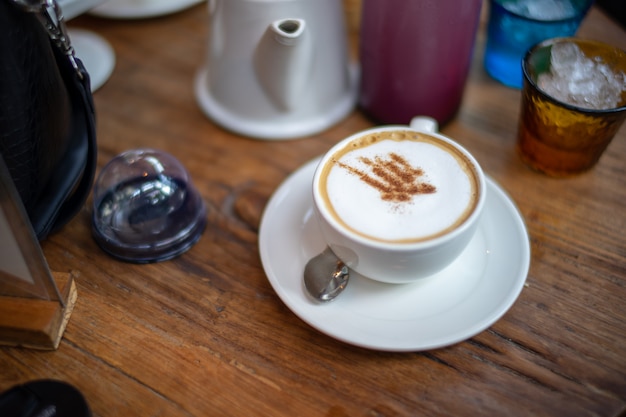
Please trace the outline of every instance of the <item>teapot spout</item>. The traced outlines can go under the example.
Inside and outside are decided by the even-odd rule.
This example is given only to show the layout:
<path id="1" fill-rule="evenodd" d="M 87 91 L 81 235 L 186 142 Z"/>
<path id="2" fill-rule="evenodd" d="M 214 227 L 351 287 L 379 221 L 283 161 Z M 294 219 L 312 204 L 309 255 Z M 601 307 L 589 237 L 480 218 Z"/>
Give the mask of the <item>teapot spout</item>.
<path id="1" fill-rule="evenodd" d="M 306 27 L 306 22 L 302 19 L 289 18 L 275 21 L 268 26 L 256 49 L 254 59 L 255 72 L 260 84 L 272 103 L 278 108 L 284 111 L 293 110 L 297 105 L 298 100 L 304 92 L 309 76 L 313 55 L 312 43 Z"/>
<path id="2" fill-rule="evenodd" d="M 267 29 L 272 32 L 276 40 L 280 43 L 286 45 L 296 45 L 302 41 L 306 28 L 306 22 L 302 19 L 281 19 L 272 23 Z"/>

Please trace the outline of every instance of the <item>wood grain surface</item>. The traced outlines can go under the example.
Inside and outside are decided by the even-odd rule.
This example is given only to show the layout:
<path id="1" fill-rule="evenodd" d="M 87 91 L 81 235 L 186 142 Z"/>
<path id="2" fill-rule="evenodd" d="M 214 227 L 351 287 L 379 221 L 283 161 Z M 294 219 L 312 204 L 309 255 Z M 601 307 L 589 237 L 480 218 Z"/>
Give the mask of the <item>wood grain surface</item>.
<path id="1" fill-rule="evenodd" d="M 526 285 L 513 307 L 494 325 L 469 340 L 442 349 L 411 353 L 385 353 L 351 346 L 324 335 L 304 323 L 283 304 L 270 285 L 261 264 L 258 246 L 259 221 L 268 198 L 289 174 L 345 136 L 375 124 L 356 110 L 335 126 L 311 137 L 278 142 L 253 140 L 225 131 L 204 116 L 194 98 L 193 79 L 205 58 L 208 21 L 205 4 L 172 15 L 146 20 L 111 20 L 84 15 L 70 22 L 70 26 L 95 31 L 112 43 L 118 60 L 111 79 L 95 94 L 100 168 L 121 151 L 148 146 L 169 152 L 184 164 L 209 207 L 207 229 L 198 243 L 186 254 L 168 262 L 140 265 L 116 261 L 101 251 L 91 236 L 91 201 L 67 227 L 41 244 L 52 271 L 77 271 L 78 300 L 58 350 L 46 352 L 17 348 L 0 348 L 0 390 L 37 378 L 57 378 L 73 384 L 83 392 L 96 416 L 371 416 L 617 416 L 626 414 L 626 126 L 621 129 L 595 169 L 582 175 L 564 179 L 549 178 L 525 168 L 514 151 L 521 92 L 500 85 L 487 76 L 482 66 L 485 37 L 483 24 L 477 40 L 474 63 L 461 110 L 441 131 L 468 147 L 489 175 L 507 191 L 522 213 L 530 235 L 532 260 Z M 594 7 L 583 23 L 578 36 L 606 41 L 626 49 L 626 31 Z"/>

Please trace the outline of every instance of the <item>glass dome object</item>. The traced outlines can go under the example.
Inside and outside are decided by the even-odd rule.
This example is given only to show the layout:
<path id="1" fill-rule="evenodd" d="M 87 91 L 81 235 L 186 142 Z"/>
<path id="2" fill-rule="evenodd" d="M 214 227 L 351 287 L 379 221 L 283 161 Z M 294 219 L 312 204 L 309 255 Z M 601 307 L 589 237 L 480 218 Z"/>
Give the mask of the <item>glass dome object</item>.
<path id="1" fill-rule="evenodd" d="M 201 197 L 193 185 L 186 170 L 173 156 L 161 151 L 150 149 L 138 149 L 124 152 L 111 160 L 101 171 L 94 185 L 92 226 L 94 239 L 104 251 L 117 258 L 130 262 L 143 263 L 163 261 L 177 256 L 188 250 L 200 237 L 206 225 L 206 207 Z"/>

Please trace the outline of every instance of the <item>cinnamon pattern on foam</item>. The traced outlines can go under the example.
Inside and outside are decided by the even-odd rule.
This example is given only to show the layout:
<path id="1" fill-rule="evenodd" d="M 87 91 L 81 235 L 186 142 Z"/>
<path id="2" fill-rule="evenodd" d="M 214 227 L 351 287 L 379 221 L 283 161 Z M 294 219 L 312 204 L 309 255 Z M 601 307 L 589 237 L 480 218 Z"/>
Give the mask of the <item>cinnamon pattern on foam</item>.
<path id="1" fill-rule="evenodd" d="M 379 191 L 383 200 L 398 203 L 410 201 L 414 196 L 422 194 L 431 194 L 436 192 L 436 187 L 425 182 L 420 181 L 420 177 L 424 176 L 424 171 L 418 167 L 412 167 L 404 157 L 392 152 L 387 155 L 387 158 L 376 156 L 373 160 L 365 157 L 359 157 L 360 161 L 371 168 L 371 174 L 338 161 L 338 165 L 358 177 L 367 184 L 373 187 Z"/>

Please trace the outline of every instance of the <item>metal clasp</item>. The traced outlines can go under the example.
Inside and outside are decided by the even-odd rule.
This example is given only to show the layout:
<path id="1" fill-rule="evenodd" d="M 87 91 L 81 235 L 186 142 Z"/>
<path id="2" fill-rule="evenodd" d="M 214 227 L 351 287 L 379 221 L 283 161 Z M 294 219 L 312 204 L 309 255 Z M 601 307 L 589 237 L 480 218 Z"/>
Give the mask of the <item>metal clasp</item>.
<path id="1" fill-rule="evenodd" d="M 85 77 L 76 61 L 75 52 L 70 40 L 61 8 L 58 4 L 56 0 L 11 0 L 23 10 L 30 13 L 36 13 L 41 20 L 48 33 L 49 37 L 54 43 L 61 50 L 63 54 L 67 56 L 72 66 L 81 80 Z"/>

